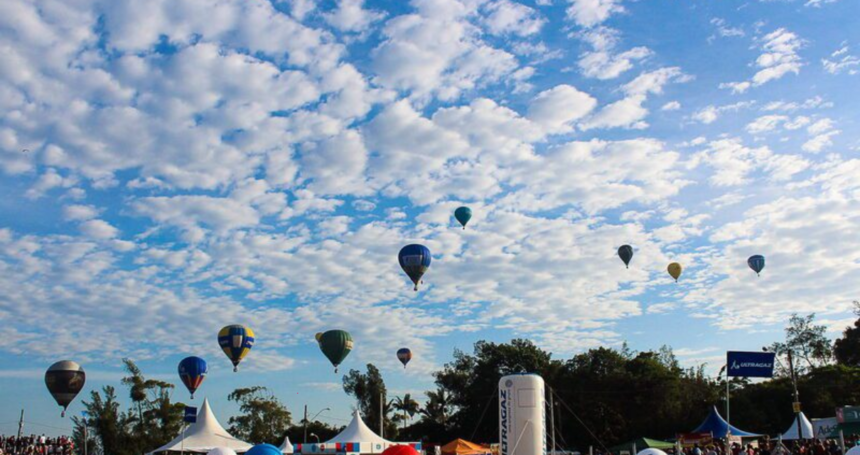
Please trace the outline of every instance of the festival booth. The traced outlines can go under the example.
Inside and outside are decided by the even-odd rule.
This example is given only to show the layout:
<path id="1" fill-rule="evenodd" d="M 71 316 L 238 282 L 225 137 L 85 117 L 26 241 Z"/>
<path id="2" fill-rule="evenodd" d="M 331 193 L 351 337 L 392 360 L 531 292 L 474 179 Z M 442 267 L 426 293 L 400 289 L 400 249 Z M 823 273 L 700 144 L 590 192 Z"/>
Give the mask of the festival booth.
<path id="1" fill-rule="evenodd" d="M 668 449 L 672 449 L 676 446 L 672 443 L 643 437 L 608 448 L 610 453 L 619 454 L 626 452 L 632 454 L 638 454 L 640 450 L 652 448 L 664 450 Z"/>
<path id="2" fill-rule="evenodd" d="M 814 437 L 814 432 L 812 424 L 802 411 L 795 418 L 791 425 L 786 432 L 782 434 L 781 439 L 784 440 L 811 439 Z M 798 422 L 799 420 L 802 433 L 802 435 L 798 438 Z"/>
<path id="3" fill-rule="evenodd" d="M 231 436 L 219 423 L 211 410 L 208 400 L 204 399 L 203 405 L 197 415 L 197 420 L 172 441 L 148 454 L 150 455 L 158 453 L 181 452 L 206 453 L 215 448 L 229 448 L 238 453 L 243 453 L 250 449 L 252 445 Z"/>
<path id="4" fill-rule="evenodd" d="M 482 455 L 491 454 L 492 452 L 491 448 L 482 446 L 459 438 L 441 447 L 441 451 L 442 455 Z"/>
<path id="5" fill-rule="evenodd" d="M 695 429 L 692 433 L 710 433 L 714 439 L 724 439 L 729 433 L 734 438 L 757 438 L 763 436 L 761 435 L 744 431 L 730 425 L 722 418 L 715 405 L 711 410 L 709 414 L 699 427 Z"/>
<path id="6" fill-rule="evenodd" d="M 381 454 L 388 446 L 407 445 L 418 451 L 422 450 L 420 442 L 403 443 L 387 441 L 368 428 L 361 418 L 358 411 L 355 411 L 352 421 L 342 432 L 330 440 L 320 443 L 314 443 L 294 444 L 295 453 L 308 454 Z"/>

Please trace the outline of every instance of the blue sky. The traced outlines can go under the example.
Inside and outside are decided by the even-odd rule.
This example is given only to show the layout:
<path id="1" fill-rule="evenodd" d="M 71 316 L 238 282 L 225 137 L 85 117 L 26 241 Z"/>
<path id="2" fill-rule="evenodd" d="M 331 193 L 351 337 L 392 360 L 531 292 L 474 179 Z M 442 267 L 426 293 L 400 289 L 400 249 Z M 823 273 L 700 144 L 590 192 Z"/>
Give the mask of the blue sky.
<path id="1" fill-rule="evenodd" d="M 715 372 L 727 349 L 757 349 L 779 338 L 789 314 L 815 312 L 834 337 L 851 321 L 851 301 L 860 298 L 860 170 L 857 104 L 860 99 L 860 3 L 850 0 L 487 0 L 335 1 L 287 0 L 89 1 L 9 1 L 0 7 L 0 291 L 0 433 L 14 432 L 19 409 L 27 408 L 28 430 L 55 434 L 71 432 L 44 388 L 42 372 L 57 359 L 74 358 L 88 373 L 87 390 L 120 382 L 122 357 L 136 359 L 146 374 L 176 382 L 175 399 L 188 399 L 175 374 L 177 361 L 192 354 L 208 358 L 211 372 L 198 395 L 209 397 L 223 422 L 237 409 L 225 397 L 237 386 L 269 386 L 297 416 L 305 403 L 333 424 L 346 423 L 352 404 L 314 342 L 314 333 L 335 327 L 351 331 L 357 345 L 341 370 L 378 364 L 394 394 L 432 389 L 432 371 L 479 339 L 502 341 L 525 336 L 563 359 L 592 347 L 629 345 L 640 351 L 671 344 L 685 366 L 706 363 Z M 216 344 L 217 330 L 233 322 L 252 326 L 259 342 L 236 375 Z M 395 258 L 401 245 L 425 243 L 435 255 L 422 291 L 413 293 Z M 476 213 L 466 232 L 454 225 L 452 210 L 465 203 Z M 767 267 L 759 279 L 744 264 L 750 254 L 767 255 Z M 637 251 L 628 271 L 614 253 L 627 242 Z M 679 284 L 672 283 L 664 269 L 673 260 L 686 266 Z M 405 371 L 393 355 L 404 345 L 416 356 Z"/>

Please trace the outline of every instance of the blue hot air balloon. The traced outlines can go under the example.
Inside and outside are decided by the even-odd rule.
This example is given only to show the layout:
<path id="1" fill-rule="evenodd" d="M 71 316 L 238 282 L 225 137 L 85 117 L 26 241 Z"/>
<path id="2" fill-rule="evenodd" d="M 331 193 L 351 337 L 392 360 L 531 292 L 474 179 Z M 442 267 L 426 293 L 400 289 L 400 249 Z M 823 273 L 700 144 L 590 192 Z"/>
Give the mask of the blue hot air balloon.
<path id="1" fill-rule="evenodd" d="M 268 444 L 258 444 L 245 453 L 248 455 L 283 455 L 280 449 L 272 445 Z"/>
<path id="2" fill-rule="evenodd" d="M 468 207 L 463 206 L 456 209 L 454 213 L 456 219 L 462 226 L 465 231 L 466 224 L 470 221 L 472 215 L 472 210 Z"/>
<path id="3" fill-rule="evenodd" d="M 406 369 L 406 366 L 412 358 L 412 353 L 410 349 L 406 348 L 402 348 L 397 351 L 396 356 L 401 362 Z"/>
<path id="4" fill-rule="evenodd" d="M 762 271 L 765 266 L 765 260 L 764 256 L 760 255 L 753 255 L 748 258 L 748 264 L 750 268 L 754 271 L 760 276 L 760 272 Z"/>
<path id="5" fill-rule="evenodd" d="M 399 253 L 398 257 L 400 265 L 404 271 L 414 283 L 414 290 L 418 291 L 418 285 L 422 277 L 429 267 L 431 262 L 431 254 L 428 248 L 422 245 L 416 244 L 411 244 L 402 248 Z"/>
<path id="6" fill-rule="evenodd" d="M 181 379 L 191 394 L 191 399 L 194 399 L 194 393 L 202 383 L 208 371 L 208 365 L 204 359 L 193 356 L 184 359 L 179 363 L 178 372 Z"/>

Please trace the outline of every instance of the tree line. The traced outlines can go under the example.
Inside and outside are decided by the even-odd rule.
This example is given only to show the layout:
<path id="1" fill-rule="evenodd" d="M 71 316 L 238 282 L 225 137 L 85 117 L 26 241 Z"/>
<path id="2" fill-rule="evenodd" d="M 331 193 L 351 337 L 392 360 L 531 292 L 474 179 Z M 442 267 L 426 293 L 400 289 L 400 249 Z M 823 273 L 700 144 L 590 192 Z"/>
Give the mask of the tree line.
<path id="1" fill-rule="evenodd" d="M 625 344 L 619 349 L 599 347 L 566 359 L 557 359 L 528 340 L 515 339 L 507 343 L 477 342 L 471 353 L 455 350 L 452 360 L 434 373 L 435 389 L 426 392 L 426 401 L 422 405 L 409 395 L 389 397 L 381 371 L 370 363 L 365 371 L 351 370 L 343 377 L 343 390 L 356 399 L 357 407 L 366 423 L 378 432 L 381 412 L 387 439 L 444 443 L 459 437 L 486 444 L 497 440 L 498 379 L 503 375 L 528 372 L 540 374 L 554 394 L 557 442 L 566 449 L 609 446 L 638 437 L 668 438 L 697 427 L 714 405 L 724 412 L 726 377 L 707 375 L 705 365 L 683 369 L 668 345 L 654 351 L 635 352 Z M 855 303 L 858 320 L 833 344 L 825 335 L 826 328 L 815 323 L 815 315 L 790 317 L 785 340 L 763 348 L 777 354 L 776 378 L 756 383 L 740 378 L 731 379 L 732 424 L 746 430 L 766 434 L 781 434 L 792 422 L 793 383 L 786 365 L 789 351 L 795 360 L 797 384 L 805 413 L 813 417 L 834 416 L 835 407 L 860 403 L 860 304 Z M 115 387 L 106 386 L 83 403 L 89 415 L 89 445 L 91 454 L 131 455 L 149 452 L 173 439 L 181 430 L 184 403 L 171 402 L 172 384 L 146 378 L 131 360 L 124 360 L 127 376 L 122 380 L 133 406 L 122 412 Z M 279 444 L 286 435 L 294 442 L 302 441 L 306 430 L 324 442 L 341 429 L 318 422 L 293 421 L 292 413 L 265 387 L 236 388 L 227 398 L 238 403 L 241 414 L 228 419 L 228 432 L 247 442 Z M 79 450 L 83 445 L 84 420 L 75 416 L 74 439 Z"/>

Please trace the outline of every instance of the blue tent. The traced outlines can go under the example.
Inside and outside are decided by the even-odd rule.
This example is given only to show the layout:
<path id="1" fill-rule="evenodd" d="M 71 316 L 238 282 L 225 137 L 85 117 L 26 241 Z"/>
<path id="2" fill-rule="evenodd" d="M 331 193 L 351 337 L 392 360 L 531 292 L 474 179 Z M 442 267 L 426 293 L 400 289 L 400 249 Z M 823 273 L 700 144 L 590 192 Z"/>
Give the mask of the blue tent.
<path id="1" fill-rule="evenodd" d="M 710 413 L 700 426 L 693 431 L 695 433 L 711 433 L 715 439 L 720 439 L 725 438 L 730 426 L 721 416 L 715 406 L 711 409 Z M 736 428 L 732 425 L 731 430 L 731 436 L 750 437 L 757 437 L 762 435 L 747 432 Z"/>

